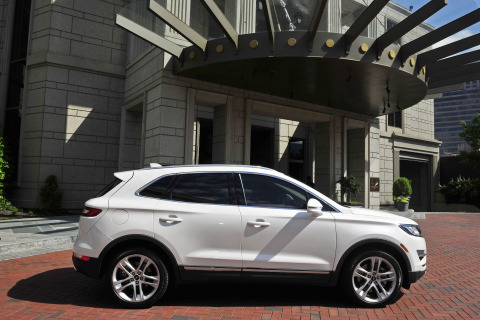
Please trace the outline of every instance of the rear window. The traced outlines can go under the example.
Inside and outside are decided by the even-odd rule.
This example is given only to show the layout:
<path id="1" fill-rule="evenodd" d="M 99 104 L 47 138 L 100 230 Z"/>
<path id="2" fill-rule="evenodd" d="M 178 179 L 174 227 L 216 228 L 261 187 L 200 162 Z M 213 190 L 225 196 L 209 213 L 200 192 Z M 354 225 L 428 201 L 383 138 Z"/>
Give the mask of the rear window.
<path id="1" fill-rule="evenodd" d="M 101 197 L 110 191 L 114 188 L 123 181 L 121 179 L 115 178 L 112 182 L 99 191 L 95 196 L 95 198 Z"/>

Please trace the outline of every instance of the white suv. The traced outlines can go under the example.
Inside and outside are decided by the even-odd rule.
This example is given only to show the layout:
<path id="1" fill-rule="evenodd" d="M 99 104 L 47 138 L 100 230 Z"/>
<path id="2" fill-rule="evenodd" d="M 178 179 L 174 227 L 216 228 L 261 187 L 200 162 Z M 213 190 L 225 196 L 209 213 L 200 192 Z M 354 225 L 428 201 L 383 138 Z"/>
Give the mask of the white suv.
<path id="1" fill-rule="evenodd" d="M 332 286 L 340 284 L 351 299 L 363 306 L 382 306 L 394 300 L 402 286 L 407 289 L 426 272 L 426 243 L 417 224 L 413 220 L 390 214 L 364 209 L 343 207 L 308 186 L 274 170 L 249 166 L 213 165 L 209 166 L 188 166 L 162 167 L 115 173 L 116 180 L 94 198 L 87 201 L 80 222 L 78 237 L 73 250 L 73 262 L 77 271 L 96 278 L 104 278 L 114 298 L 128 307 L 148 307 L 160 299 L 172 283 L 208 281 L 284 281 Z"/>

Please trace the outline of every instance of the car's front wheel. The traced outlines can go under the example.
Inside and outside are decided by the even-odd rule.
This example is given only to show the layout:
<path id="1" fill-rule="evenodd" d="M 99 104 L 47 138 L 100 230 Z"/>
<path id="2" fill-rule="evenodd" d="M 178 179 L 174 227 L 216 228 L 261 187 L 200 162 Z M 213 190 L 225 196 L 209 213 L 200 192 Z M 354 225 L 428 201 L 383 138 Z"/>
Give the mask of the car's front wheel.
<path id="1" fill-rule="evenodd" d="M 358 304 L 368 307 L 381 307 L 391 302 L 396 298 L 400 291 L 402 282 L 402 271 L 398 262 L 394 257 L 387 253 L 382 251 L 369 251 L 360 253 L 351 259 L 343 276 L 343 287 L 349 297 Z"/>
<path id="2" fill-rule="evenodd" d="M 149 250 L 142 248 L 130 248 L 119 253 L 115 256 L 105 275 L 105 280 L 114 298 L 123 305 L 132 308 L 146 308 L 151 306 L 164 295 L 168 286 L 168 272 L 164 264 L 158 256 Z"/>

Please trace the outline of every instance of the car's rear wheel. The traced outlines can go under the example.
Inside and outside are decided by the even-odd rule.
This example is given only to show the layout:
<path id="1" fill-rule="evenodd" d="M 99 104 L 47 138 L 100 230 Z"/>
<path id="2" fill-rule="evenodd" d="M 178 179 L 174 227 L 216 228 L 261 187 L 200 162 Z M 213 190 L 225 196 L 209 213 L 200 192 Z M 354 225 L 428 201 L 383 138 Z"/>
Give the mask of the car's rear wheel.
<path id="1" fill-rule="evenodd" d="M 402 282 L 402 271 L 398 262 L 394 257 L 387 253 L 382 251 L 368 251 L 357 255 L 351 259 L 343 276 L 343 287 L 349 297 L 356 303 L 363 306 L 372 307 L 381 307 L 391 302 L 396 298 L 400 291 Z"/>
<path id="2" fill-rule="evenodd" d="M 119 253 L 115 256 L 106 273 L 105 280 L 114 298 L 123 305 L 132 308 L 143 308 L 150 307 L 164 295 L 168 286 L 168 272 L 164 264 L 158 256 L 149 250 L 142 248 L 130 248 Z"/>

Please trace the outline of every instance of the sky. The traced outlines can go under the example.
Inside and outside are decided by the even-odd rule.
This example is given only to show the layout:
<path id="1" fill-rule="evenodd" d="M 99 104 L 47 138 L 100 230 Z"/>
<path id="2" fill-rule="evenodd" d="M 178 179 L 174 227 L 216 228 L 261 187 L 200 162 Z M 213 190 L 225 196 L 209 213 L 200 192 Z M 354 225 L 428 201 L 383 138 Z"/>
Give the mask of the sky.
<path id="1" fill-rule="evenodd" d="M 471 12 L 479 8 L 480 6 L 480 0 L 448 0 L 448 4 L 428 19 L 425 21 L 437 28 L 442 26 Z M 480 33 L 480 23 L 477 23 L 468 28 L 463 30 L 456 34 L 434 45 L 434 48 L 462 39 L 475 34 Z M 413 13 L 431 0 L 392 0 L 406 8 L 413 6 Z M 480 48 L 479 46 L 474 49 Z"/>

